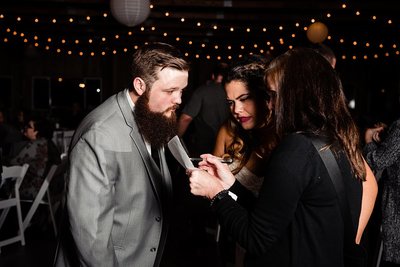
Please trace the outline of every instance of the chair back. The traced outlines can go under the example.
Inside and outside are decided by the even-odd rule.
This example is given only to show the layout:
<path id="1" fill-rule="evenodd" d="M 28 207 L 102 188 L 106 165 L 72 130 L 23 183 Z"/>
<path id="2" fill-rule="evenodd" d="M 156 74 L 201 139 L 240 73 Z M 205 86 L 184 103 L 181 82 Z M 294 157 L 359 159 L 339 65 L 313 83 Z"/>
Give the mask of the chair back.
<path id="1" fill-rule="evenodd" d="M 18 190 L 20 186 L 27 171 L 29 167 L 29 165 L 28 164 L 24 164 L 21 166 L 8 166 L 10 167 L 3 166 L 3 171 L 1 175 L 2 179 L 1 184 L 2 185 L 6 179 L 17 179 L 16 182 L 16 187 Z"/>
<path id="2" fill-rule="evenodd" d="M 58 165 L 52 165 L 41 186 L 34 200 L 20 200 L 26 202 L 33 202 L 26 216 L 23 221 L 23 228 L 26 229 L 30 225 L 32 217 L 33 217 L 40 204 L 48 205 L 50 216 L 53 226 L 55 236 L 57 236 L 57 226 L 54 214 L 56 209 L 55 204 L 58 204 L 52 202 L 51 197 L 49 191 L 49 186 L 55 176 L 62 175 L 65 173 L 67 165 L 67 160 L 65 159 Z M 65 188 L 65 185 L 62 186 Z M 47 200 L 45 197 L 46 194 Z"/>
<path id="3" fill-rule="evenodd" d="M 1 178 L 1 182 L 4 183 L 8 179 L 12 179 L 11 181 L 16 183 L 13 184 L 14 190 L 14 195 L 11 191 L 7 193 L 8 197 L 5 199 L 0 200 L 0 228 L 2 228 L 7 215 L 11 207 L 16 207 L 17 211 L 17 217 L 18 221 L 19 231 L 17 235 L 0 241 L 0 250 L 2 246 L 4 246 L 16 242 L 20 241 L 22 245 L 25 245 L 24 229 L 23 227 L 21 207 L 20 205 L 19 188 L 29 167 L 28 163 L 21 166 L 15 166 L 7 167 L 3 166 L 3 170 Z"/>

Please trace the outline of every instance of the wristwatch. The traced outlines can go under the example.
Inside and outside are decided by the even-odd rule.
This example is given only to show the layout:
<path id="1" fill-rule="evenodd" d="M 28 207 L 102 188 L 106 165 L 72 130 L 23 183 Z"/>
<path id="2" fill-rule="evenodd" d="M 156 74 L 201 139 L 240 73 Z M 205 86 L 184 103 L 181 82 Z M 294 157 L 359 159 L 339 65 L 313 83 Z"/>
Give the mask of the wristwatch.
<path id="1" fill-rule="evenodd" d="M 210 203 L 210 207 L 214 206 L 217 203 L 224 198 L 229 195 L 232 199 L 236 201 L 237 199 L 237 195 L 230 191 L 226 189 L 224 190 L 223 190 L 218 193 L 211 199 Z"/>

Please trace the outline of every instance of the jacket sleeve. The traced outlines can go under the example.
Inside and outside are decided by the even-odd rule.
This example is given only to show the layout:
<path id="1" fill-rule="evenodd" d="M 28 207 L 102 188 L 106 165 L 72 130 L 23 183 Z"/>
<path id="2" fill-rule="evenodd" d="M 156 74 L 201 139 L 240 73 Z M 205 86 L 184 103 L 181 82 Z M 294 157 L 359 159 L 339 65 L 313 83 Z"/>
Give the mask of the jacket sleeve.
<path id="1" fill-rule="evenodd" d="M 108 176 L 106 168 L 107 164 L 104 153 L 104 149 L 102 145 L 107 138 L 102 134 L 93 130 L 88 132 L 77 141 L 70 154 L 70 163 L 68 187 L 67 202 L 71 228 L 71 232 L 80 254 L 81 265 L 86 266 L 118 266 L 111 235 L 114 213 L 114 189 L 115 179 Z"/>
<path id="2" fill-rule="evenodd" d="M 400 155 L 400 119 L 391 126 L 387 134 L 387 136 L 382 142 L 378 144 L 374 142 L 367 144 L 364 148 L 364 152 L 365 158 L 367 162 L 374 171 L 379 171 L 391 166 L 399 161 Z"/>

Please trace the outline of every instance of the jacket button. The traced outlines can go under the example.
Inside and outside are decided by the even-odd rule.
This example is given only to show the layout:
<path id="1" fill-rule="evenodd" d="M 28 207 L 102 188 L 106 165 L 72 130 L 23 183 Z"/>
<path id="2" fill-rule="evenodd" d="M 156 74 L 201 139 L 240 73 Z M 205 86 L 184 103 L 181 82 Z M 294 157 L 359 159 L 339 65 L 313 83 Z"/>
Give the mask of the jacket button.
<path id="1" fill-rule="evenodd" d="M 158 216 L 154 219 L 158 222 L 162 221 L 161 220 L 161 217 Z"/>
<path id="2" fill-rule="evenodd" d="M 156 250 L 156 248 L 154 247 L 150 249 L 151 252 L 155 252 Z"/>

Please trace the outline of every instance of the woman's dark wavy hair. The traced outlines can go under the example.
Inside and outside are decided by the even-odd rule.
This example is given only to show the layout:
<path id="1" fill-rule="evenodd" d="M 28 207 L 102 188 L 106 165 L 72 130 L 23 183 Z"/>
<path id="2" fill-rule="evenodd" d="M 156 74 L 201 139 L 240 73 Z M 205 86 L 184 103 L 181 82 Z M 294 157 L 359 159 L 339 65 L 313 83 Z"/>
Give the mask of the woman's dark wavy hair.
<path id="1" fill-rule="evenodd" d="M 250 96 L 255 102 L 258 116 L 257 119 L 256 128 L 260 128 L 266 126 L 270 121 L 271 114 L 266 105 L 267 96 L 265 86 L 264 79 L 267 61 L 264 57 L 257 55 L 253 55 L 253 56 L 245 58 L 237 62 L 230 67 L 223 81 L 224 85 L 233 81 L 239 81 L 244 83 L 250 94 Z M 251 131 L 244 130 L 236 120 L 231 115 L 227 125 L 228 132 L 233 137 L 233 141 L 227 148 L 228 154 L 232 157 L 239 160 L 240 164 L 233 172 L 235 174 L 246 164 L 250 157 L 252 151 L 256 150 L 256 154 L 261 157 L 263 151 L 262 144 L 252 136 Z M 257 154 L 257 150 L 261 151 Z"/>
<path id="2" fill-rule="evenodd" d="M 286 134 L 297 132 L 304 132 L 328 135 L 330 146 L 337 142 L 343 147 L 351 163 L 352 169 L 355 175 L 361 180 L 365 180 L 366 173 L 359 141 L 359 133 L 346 104 L 341 82 L 335 71 L 326 59 L 311 49 L 305 48 L 295 48 L 278 57 L 272 61 L 266 73 L 267 80 L 274 83 L 277 88 L 277 97 L 275 107 L 276 128 L 279 138 Z"/>

